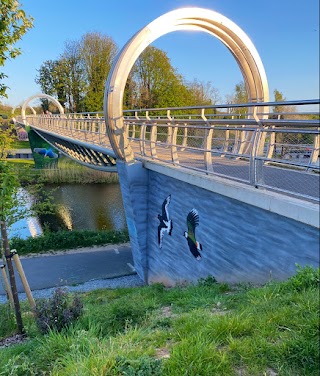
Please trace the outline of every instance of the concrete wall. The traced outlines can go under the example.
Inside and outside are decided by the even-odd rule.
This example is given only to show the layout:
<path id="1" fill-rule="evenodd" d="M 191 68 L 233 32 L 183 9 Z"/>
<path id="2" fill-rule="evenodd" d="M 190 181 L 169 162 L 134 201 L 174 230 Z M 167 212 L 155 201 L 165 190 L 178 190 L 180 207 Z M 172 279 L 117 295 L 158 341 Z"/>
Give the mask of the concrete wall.
<path id="1" fill-rule="evenodd" d="M 319 266 L 319 232 L 317 228 L 260 208 L 170 177 L 155 171 L 144 169 L 139 163 L 130 166 L 117 163 L 136 269 L 140 277 L 149 283 L 160 282 L 170 286 L 185 281 L 193 281 L 212 275 L 218 280 L 232 283 L 241 282 L 263 283 L 271 279 L 284 279 L 296 272 L 296 264 Z M 187 229 L 187 215 L 194 207 L 199 213 L 199 224 L 196 228 L 196 239 L 202 244 L 201 259 L 197 260 L 191 253 L 184 233 Z M 159 248 L 157 231 L 159 222 L 157 215 L 161 213 L 162 204 L 168 195 L 172 195 L 168 209 L 173 223 L 173 229 L 171 237 L 168 233 L 164 234 L 162 249 Z"/>

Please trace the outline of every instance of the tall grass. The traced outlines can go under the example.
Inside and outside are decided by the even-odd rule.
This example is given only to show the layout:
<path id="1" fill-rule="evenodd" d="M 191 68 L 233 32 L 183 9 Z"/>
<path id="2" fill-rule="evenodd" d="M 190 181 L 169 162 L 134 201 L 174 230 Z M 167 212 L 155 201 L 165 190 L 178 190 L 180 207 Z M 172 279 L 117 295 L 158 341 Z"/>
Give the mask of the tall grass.
<path id="1" fill-rule="evenodd" d="M 97 170 L 84 166 L 66 157 L 59 157 L 58 168 L 52 166 L 45 169 L 34 169 L 34 160 L 16 159 L 7 159 L 8 162 L 15 164 L 19 174 L 20 180 L 23 185 L 32 183 L 33 182 L 39 182 L 43 184 L 79 184 L 102 183 L 119 183 L 118 174 L 115 172 L 109 172 Z"/>
<path id="2" fill-rule="evenodd" d="M 255 375 L 302 376 L 319 376 L 319 271 L 308 267 L 299 269 L 296 275 L 283 283 L 273 282 L 259 288 L 223 285 L 214 282 L 167 289 L 159 284 L 137 288 L 109 290 L 98 290 L 83 294 L 84 304 L 84 314 L 75 325 L 60 333 L 53 331 L 43 337 L 36 332 L 32 317 L 28 313 L 28 306 L 24 302 L 23 307 L 27 330 L 31 338 L 24 344 L 0 350 L 0 375 L 90 375 L 203 376 Z"/>
<path id="3" fill-rule="evenodd" d="M 50 184 L 73 183 L 83 184 L 94 183 L 114 183 L 118 182 L 118 174 L 114 172 L 107 172 L 93 169 L 79 164 L 67 158 L 60 158 L 58 164 L 58 169 L 54 168 L 40 170 L 40 175 L 42 183 Z"/>

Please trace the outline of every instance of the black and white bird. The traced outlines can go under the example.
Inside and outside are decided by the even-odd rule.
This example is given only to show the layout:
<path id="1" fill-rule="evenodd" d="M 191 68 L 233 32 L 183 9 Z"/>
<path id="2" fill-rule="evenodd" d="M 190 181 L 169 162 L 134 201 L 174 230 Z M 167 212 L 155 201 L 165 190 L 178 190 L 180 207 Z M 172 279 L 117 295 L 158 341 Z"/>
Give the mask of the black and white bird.
<path id="1" fill-rule="evenodd" d="M 193 209 L 188 213 L 187 218 L 187 225 L 188 231 L 184 231 L 184 235 L 187 240 L 190 251 L 194 257 L 198 260 L 200 260 L 201 256 L 200 251 L 202 251 L 202 245 L 196 240 L 195 233 L 195 229 L 199 224 L 199 217 L 198 213 L 196 209 Z"/>
<path id="2" fill-rule="evenodd" d="M 162 215 L 158 214 L 159 225 L 158 226 L 158 240 L 159 248 L 162 248 L 162 243 L 165 232 L 167 232 L 171 237 L 173 226 L 173 225 L 172 221 L 169 216 L 168 207 L 170 203 L 171 199 L 171 195 L 170 195 L 163 201 L 162 208 Z"/>

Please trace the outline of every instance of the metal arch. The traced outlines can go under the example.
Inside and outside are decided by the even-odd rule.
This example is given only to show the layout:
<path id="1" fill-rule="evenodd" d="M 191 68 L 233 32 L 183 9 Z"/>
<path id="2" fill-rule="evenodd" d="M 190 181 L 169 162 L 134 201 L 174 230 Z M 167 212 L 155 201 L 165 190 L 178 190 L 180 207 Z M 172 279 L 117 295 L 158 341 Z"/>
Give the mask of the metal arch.
<path id="1" fill-rule="evenodd" d="M 15 111 L 15 110 L 20 107 L 21 109 L 22 105 L 18 105 L 13 108 L 11 113 L 12 113 L 13 116 Z M 30 105 L 28 105 L 28 108 L 30 108 L 34 116 L 35 114 L 36 116 L 36 112 L 34 108 Z"/>
<path id="2" fill-rule="evenodd" d="M 60 112 L 60 114 L 64 114 L 64 110 L 60 103 L 53 97 L 49 95 L 42 93 L 38 93 L 40 94 L 36 94 L 30 97 L 25 100 L 22 106 L 21 112 L 22 118 L 23 123 L 26 124 L 26 118 L 25 111 L 29 103 L 30 102 L 34 99 L 39 98 L 45 98 L 53 102 L 58 108 Z"/>
<path id="3" fill-rule="evenodd" d="M 131 69 L 139 56 L 147 46 L 160 37 L 173 31 L 186 30 L 193 30 L 206 32 L 216 37 L 226 45 L 236 60 L 244 78 L 248 93 L 249 101 L 254 102 L 269 101 L 269 92 L 266 74 L 260 57 L 255 47 L 247 35 L 232 21 L 220 14 L 211 10 L 199 8 L 183 8 L 172 11 L 161 16 L 135 34 L 120 51 L 111 69 L 106 83 L 104 99 L 104 112 L 108 135 L 112 146 L 118 158 L 128 162 L 133 160 L 133 153 L 126 137 L 123 120 L 123 95 L 126 82 Z"/>

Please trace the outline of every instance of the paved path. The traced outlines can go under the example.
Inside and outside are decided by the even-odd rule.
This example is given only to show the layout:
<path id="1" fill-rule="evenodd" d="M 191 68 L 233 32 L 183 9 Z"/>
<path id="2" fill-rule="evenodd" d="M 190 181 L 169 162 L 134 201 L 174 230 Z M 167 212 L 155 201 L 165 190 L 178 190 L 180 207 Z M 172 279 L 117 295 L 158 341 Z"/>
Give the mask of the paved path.
<path id="1" fill-rule="evenodd" d="M 111 245 L 103 247 L 84 248 L 66 252 L 58 252 L 54 254 L 48 254 L 39 256 L 21 257 L 21 262 L 31 290 L 36 290 L 45 289 L 53 287 L 79 284 L 94 280 L 112 278 L 135 274 L 130 244 L 122 245 Z M 16 272 L 16 277 L 18 292 L 24 292 L 23 287 L 19 276 Z M 2 283 L 0 283 L 0 295 L 6 295 Z"/>

